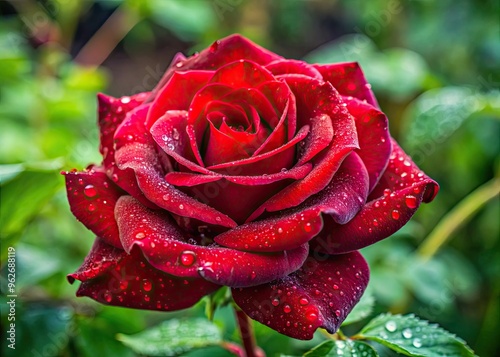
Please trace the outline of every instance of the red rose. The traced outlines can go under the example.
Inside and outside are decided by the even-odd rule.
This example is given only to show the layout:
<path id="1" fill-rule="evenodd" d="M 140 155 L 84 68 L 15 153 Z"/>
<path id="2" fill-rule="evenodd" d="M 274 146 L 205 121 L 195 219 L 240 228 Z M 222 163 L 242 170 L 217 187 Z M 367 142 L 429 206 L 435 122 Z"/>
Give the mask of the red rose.
<path id="1" fill-rule="evenodd" d="M 241 36 L 235 35 L 216 42 L 209 48 L 189 58 L 177 56 L 153 92 L 118 98 L 99 95 L 99 124 L 103 162 L 84 171 L 65 173 L 69 200 L 73 214 L 98 237 L 83 265 L 68 279 L 83 281 L 76 295 L 90 297 L 102 303 L 135 308 L 170 311 L 185 308 L 224 285 L 231 286 L 234 300 L 249 316 L 284 334 L 301 339 L 310 339 L 318 326 L 334 332 L 362 295 L 368 281 L 369 272 L 366 262 L 357 250 L 393 234 L 407 222 L 422 202 L 431 202 L 438 190 L 438 185 L 418 168 L 389 135 L 387 118 L 380 110 L 359 66 L 355 63 L 311 65 L 301 61 L 285 59 L 254 44 Z"/>

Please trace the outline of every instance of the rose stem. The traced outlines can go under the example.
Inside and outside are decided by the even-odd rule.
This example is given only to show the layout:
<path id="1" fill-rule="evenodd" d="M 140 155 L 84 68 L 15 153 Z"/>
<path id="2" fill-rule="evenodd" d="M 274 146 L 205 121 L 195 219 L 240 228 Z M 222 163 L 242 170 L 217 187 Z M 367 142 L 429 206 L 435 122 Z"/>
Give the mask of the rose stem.
<path id="1" fill-rule="evenodd" d="M 257 352 L 255 339 L 251 322 L 250 318 L 241 310 L 235 307 L 235 313 L 244 347 L 247 357 L 257 357 L 256 351 Z"/>

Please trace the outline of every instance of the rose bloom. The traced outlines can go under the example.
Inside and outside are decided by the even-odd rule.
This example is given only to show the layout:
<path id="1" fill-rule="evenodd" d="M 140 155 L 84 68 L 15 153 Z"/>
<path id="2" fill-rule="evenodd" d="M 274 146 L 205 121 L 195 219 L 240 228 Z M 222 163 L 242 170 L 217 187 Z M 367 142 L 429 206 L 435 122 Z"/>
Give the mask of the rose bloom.
<path id="1" fill-rule="evenodd" d="M 77 296 L 87 296 L 104 304 L 141 309 L 172 311 L 186 308 L 223 286 L 230 286 L 235 303 L 252 318 L 286 335 L 300 339 L 311 339 L 315 330 L 320 326 L 333 333 L 359 300 L 369 281 L 369 268 L 358 250 L 393 234 L 409 220 L 422 202 L 431 202 L 438 190 L 438 185 L 421 171 L 390 136 L 387 122 L 357 62 L 316 65 L 283 58 L 238 35 L 233 35 L 188 58 L 178 54 L 153 92 L 118 98 L 98 94 L 101 162 L 82 171 L 65 172 L 68 197 L 73 214 L 98 237 L 80 269 L 68 276 L 69 281 L 81 280 Z"/>

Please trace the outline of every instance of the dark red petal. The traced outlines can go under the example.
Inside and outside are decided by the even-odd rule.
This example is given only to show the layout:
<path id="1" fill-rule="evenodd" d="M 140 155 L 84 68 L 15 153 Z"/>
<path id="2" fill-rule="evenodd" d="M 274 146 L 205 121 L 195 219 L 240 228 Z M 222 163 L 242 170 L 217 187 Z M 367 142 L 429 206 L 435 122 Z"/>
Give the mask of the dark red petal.
<path id="1" fill-rule="evenodd" d="M 387 166 L 391 152 L 391 141 L 388 126 L 388 120 L 384 113 L 376 109 L 371 105 L 351 97 L 343 98 L 347 104 L 348 111 L 355 117 L 360 149 L 356 151 L 363 161 L 369 173 L 370 179 L 370 192 L 375 186 Z"/>
<path id="2" fill-rule="evenodd" d="M 191 141 L 196 141 L 187 131 L 187 119 L 188 115 L 186 111 L 179 111 L 173 110 L 167 112 L 159 119 L 154 123 L 150 130 L 153 139 L 163 150 L 177 162 L 193 171 L 204 173 L 211 173 L 204 167 L 196 145 L 194 148 L 196 155 L 193 151 L 193 147 Z"/>
<path id="3" fill-rule="evenodd" d="M 333 217 L 337 222 L 344 223 L 352 219 L 365 203 L 368 192 L 368 175 L 363 163 L 356 153 L 351 153 L 345 160 L 332 181 L 321 191 L 308 199 L 301 205 L 293 209 L 284 211 L 265 219 L 241 225 L 214 238 L 217 243 L 234 249 L 268 252 L 294 248 L 308 241 L 318 234 L 323 226 L 320 214 Z"/>
<path id="4" fill-rule="evenodd" d="M 207 84 L 215 72 L 209 71 L 192 70 L 194 71 L 182 72 L 175 72 L 168 82 L 158 93 L 153 103 L 152 104 L 145 123 L 147 129 L 151 128 L 151 126 L 169 110 L 183 110 L 187 111 L 193 98 L 198 91 Z"/>
<path id="5" fill-rule="evenodd" d="M 242 289 L 232 289 L 233 297 L 236 303 L 247 315 L 285 335 L 302 340 L 312 339 L 316 328 L 323 327 L 332 334 L 337 330 L 361 297 L 368 283 L 369 277 L 369 269 L 363 257 L 357 251 L 349 254 L 336 256 L 329 256 L 318 254 L 309 258 L 301 269 L 291 275 L 268 284 Z"/>
<path id="6" fill-rule="evenodd" d="M 221 83 L 236 88 L 254 88 L 265 82 L 274 80 L 274 76 L 267 70 L 263 67 L 254 62 L 245 59 L 241 59 L 234 62 L 230 62 L 217 70 L 210 81 L 212 83 Z"/>
<path id="7" fill-rule="evenodd" d="M 331 83 L 337 90 L 341 94 L 347 96 L 352 96 L 361 100 L 365 100 L 370 104 L 377 108 L 379 108 L 376 98 L 371 89 L 371 85 L 367 81 L 361 68 L 357 62 L 347 62 L 345 63 L 341 63 L 322 65 L 315 65 L 315 66 L 323 76 L 323 79 Z"/>
<path id="8" fill-rule="evenodd" d="M 284 170 L 277 173 L 263 176 L 247 176 L 217 175 L 204 175 L 180 172 L 173 172 L 169 173 L 165 176 L 165 180 L 172 185 L 190 187 L 202 184 L 213 182 L 224 179 L 235 184 L 252 186 L 259 185 L 265 185 L 287 179 L 292 179 L 296 180 L 301 179 L 307 175 L 312 168 L 312 165 L 308 164 L 301 166 L 297 166 L 289 170 Z"/>
<path id="9" fill-rule="evenodd" d="M 320 209 L 312 209 L 303 211 L 285 212 L 275 217 L 269 218 L 254 222 L 246 223 L 219 235 L 214 238 L 215 242 L 224 246 L 241 250 L 268 252 L 277 252 L 296 248 L 306 243 L 319 233 L 323 226 Z"/>
<path id="10" fill-rule="evenodd" d="M 114 248 L 104 243 L 101 239 L 97 238 L 91 251 L 78 271 L 73 274 L 68 275 L 68 279 L 72 284 L 76 278 L 82 282 L 77 292 L 77 296 L 87 296 L 103 304 L 140 309 L 167 311 L 180 310 L 194 305 L 200 298 L 217 290 L 220 286 L 201 279 L 180 279 L 157 270 L 150 266 L 138 248 L 129 255 L 122 250 Z"/>
<path id="11" fill-rule="evenodd" d="M 274 61 L 265 66 L 273 75 L 277 76 L 291 74 L 300 74 L 304 75 L 321 80 L 322 76 L 320 72 L 313 66 L 303 61 L 286 59 Z"/>
<path id="12" fill-rule="evenodd" d="M 130 170 L 121 170 L 116 167 L 115 158 L 114 136 L 117 129 L 124 120 L 141 105 L 148 95 L 148 93 L 140 93 L 130 97 L 115 98 L 102 94 L 98 94 L 99 111 L 100 142 L 100 150 L 103 156 L 103 165 L 106 171 L 107 176 L 113 180 L 117 185 L 140 200 L 144 204 L 152 208 L 156 207 L 151 202 L 149 204 L 138 188 L 134 173 Z"/>
<path id="13" fill-rule="evenodd" d="M 299 126 L 309 124 L 313 120 L 319 120 L 318 116 L 325 119 L 327 115 L 332 121 L 332 127 L 321 125 L 325 130 L 325 135 L 333 128 L 333 139 L 329 146 L 323 150 L 311 160 L 314 165 L 313 170 L 302 180 L 293 183 L 267 201 L 252 214 L 247 221 L 254 220 L 266 210 L 270 212 L 281 210 L 296 206 L 304 202 L 307 198 L 323 189 L 331 180 L 346 156 L 359 146 L 354 120 L 347 110 L 346 105 L 330 83 L 315 80 L 308 77 L 298 75 L 287 77 L 286 81 L 295 95 L 297 106 L 297 117 L 299 121 Z M 302 155 L 299 151 L 299 163 Z M 309 152 L 305 149 L 304 153 Z"/>
<path id="14" fill-rule="evenodd" d="M 89 229 L 97 235 L 101 237 L 109 244 L 121 248 L 121 244 L 118 232 L 118 228 L 114 219 L 114 209 L 117 199 L 125 193 L 120 189 L 107 177 L 102 168 L 95 167 L 87 171 L 81 172 L 65 172 L 67 195 L 71 210 L 75 217 L 85 225 Z"/>
<path id="15" fill-rule="evenodd" d="M 256 254 L 225 248 L 210 246 L 203 246 L 187 243 L 177 225 L 165 214 L 147 209 L 130 196 L 124 196 L 117 203 L 115 213 L 123 246 L 126 251 L 131 251 L 134 245 L 139 246 L 150 263 L 156 268 L 173 275 L 181 277 L 196 277 L 200 276 L 215 283 L 235 287 L 251 286 L 265 283 L 287 275 L 301 267 L 307 256 L 308 250 L 307 244 L 295 249 L 274 254 Z"/>
<path id="16" fill-rule="evenodd" d="M 414 214 L 422 202 L 431 202 L 440 188 L 437 183 L 423 173 L 402 150 L 393 139 L 392 145 L 393 151 L 387 168 L 379 182 L 369 197 L 369 201 L 355 217 L 345 225 L 335 224 L 325 224 L 325 228 L 311 243 L 313 247 L 332 254 L 339 254 L 359 249 L 372 244 L 391 235 L 401 228 Z"/>
<path id="17" fill-rule="evenodd" d="M 246 59 L 261 65 L 265 65 L 271 62 L 283 58 L 276 54 L 259 46 L 246 38 L 238 34 L 234 34 L 215 42 L 208 48 L 195 55 L 183 60 L 177 57 L 175 62 L 173 61 L 174 65 L 169 67 L 160 81 L 153 91 L 153 96 L 164 86 L 176 71 L 185 71 L 193 69 L 210 70 L 214 70 L 235 61 L 242 59 Z"/>
<path id="18" fill-rule="evenodd" d="M 186 217 L 196 218 L 205 222 L 226 227 L 233 227 L 237 224 L 229 217 L 185 194 L 169 184 L 164 179 L 164 174 L 161 170 L 157 154 L 154 147 L 155 146 L 137 143 L 132 143 L 119 149 L 116 153 L 116 159 L 119 168 L 123 169 L 130 168 L 135 172 L 138 184 L 141 190 L 148 199 L 160 207 L 178 215 Z"/>
<path id="19" fill-rule="evenodd" d="M 245 149 L 244 143 L 239 142 L 228 135 L 223 133 L 216 128 L 210 120 L 207 134 L 208 138 L 205 154 L 203 159 L 205 164 L 209 167 L 215 165 L 247 158 L 250 156 Z"/>

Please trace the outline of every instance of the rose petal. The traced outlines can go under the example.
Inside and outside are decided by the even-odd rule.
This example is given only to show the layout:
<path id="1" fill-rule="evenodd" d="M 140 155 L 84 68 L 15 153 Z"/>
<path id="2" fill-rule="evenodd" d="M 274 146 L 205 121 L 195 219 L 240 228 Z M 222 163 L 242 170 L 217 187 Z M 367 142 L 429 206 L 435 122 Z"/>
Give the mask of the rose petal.
<path id="1" fill-rule="evenodd" d="M 103 165 L 106 171 L 107 176 L 113 180 L 116 184 L 127 192 L 138 198 L 141 202 L 149 207 L 154 208 L 155 205 L 147 201 L 138 188 L 134 173 L 130 170 L 121 170 L 116 167 L 115 158 L 114 136 L 116 131 L 119 126 L 129 114 L 142 104 L 147 97 L 149 93 L 142 93 L 129 97 L 127 96 L 119 98 L 115 98 L 99 93 L 98 95 L 100 138 L 100 151 L 103 156 Z"/>
<path id="2" fill-rule="evenodd" d="M 218 284 L 236 287 L 259 285 L 289 274 L 299 268 L 307 257 L 308 247 L 304 245 L 296 249 L 275 254 L 261 255 L 225 248 L 195 245 L 186 242 L 177 226 L 167 215 L 147 209 L 130 196 L 124 196 L 117 203 L 115 213 L 123 246 L 127 252 L 135 245 L 139 246 L 152 266 L 170 274 L 181 277 L 196 277 L 200 275 L 207 280 Z"/>
<path id="3" fill-rule="evenodd" d="M 356 151 L 365 164 L 370 176 L 370 192 L 376 185 L 381 175 L 387 166 L 392 149 L 390 135 L 388 129 L 388 120 L 384 113 L 376 109 L 371 105 L 360 101 L 352 98 L 344 98 L 349 111 L 355 118 L 360 148 Z"/>
<path id="4" fill-rule="evenodd" d="M 268 284 L 242 289 L 232 289 L 233 297 L 236 303 L 247 315 L 285 335 L 302 340 L 312 339 L 316 328 L 323 327 L 331 333 L 336 331 L 361 297 L 368 283 L 369 277 L 369 270 L 365 260 L 358 251 L 349 254 L 336 256 L 329 256 L 319 255 L 309 258 L 301 269 L 291 275 Z"/>
<path id="5" fill-rule="evenodd" d="M 140 189 L 149 200 L 164 209 L 181 216 L 195 218 L 211 224 L 218 225 L 225 227 L 233 227 L 237 225 L 233 220 L 224 214 L 202 203 L 180 191 L 166 182 L 164 179 L 164 174 L 160 169 L 157 153 L 152 145 L 133 143 L 119 149 L 116 153 L 117 166 L 122 169 L 129 168 L 135 172 Z"/>
<path id="6" fill-rule="evenodd" d="M 310 242 L 312 246 L 330 254 L 340 254 L 359 249 L 372 244 L 391 235 L 401 228 L 411 218 L 418 208 L 421 202 L 431 202 L 439 190 L 437 183 L 424 174 L 403 151 L 393 139 L 392 145 L 393 151 L 387 168 L 378 184 L 368 198 L 369 201 L 353 219 L 344 225 L 325 222 L 325 229 L 315 239 Z"/>
<path id="7" fill-rule="evenodd" d="M 324 118 L 323 114 L 331 118 L 332 122 L 331 128 L 325 125 L 321 126 L 325 131 L 325 136 L 333 129 L 334 137 L 329 146 L 323 150 L 312 159 L 313 169 L 304 179 L 293 183 L 267 201 L 252 214 L 247 221 L 254 220 L 265 211 L 272 212 L 297 206 L 309 197 L 324 188 L 331 180 L 346 156 L 355 149 L 359 147 L 355 126 L 354 119 L 348 112 L 342 100 L 331 84 L 314 80 L 304 76 L 289 76 L 286 81 L 295 94 L 297 105 L 297 117 L 302 119 L 299 125 L 304 125 L 314 119 Z M 299 164 L 301 157 L 299 153 Z M 321 132 L 316 135 L 321 136 Z"/>
<path id="8" fill-rule="evenodd" d="M 151 136 L 158 145 L 167 154 L 180 164 L 195 172 L 208 173 L 212 172 L 204 168 L 204 164 L 199 154 L 195 139 L 192 132 L 188 132 L 187 120 L 188 116 L 187 111 L 179 111 L 173 110 L 167 112 L 153 124 L 150 130 Z"/>
<path id="9" fill-rule="evenodd" d="M 244 59 L 240 59 L 234 62 L 226 62 L 227 64 L 218 69 L 210 80 L 211 83 L 222 83 L 230 86 L 234 88 L 254 88 L 265 82 L 274 80 L 274 77 L 268 70 L 254 62 Z"/>
<path id="10" fill-rule="evenodd" d="M 99 236 L 109 244 L 116 247 L 121 248 L 121 244 L 118 232 L 118 228 L 114 219 L 114 207 L 118 198 L 125 193 L 119 188 L 107 177 L 102 168 L 95 167 L 91 169 L 83 172 L 65 172 L 67 195 L 71 210 L 74 215 L 80 221 L 90 230 Z"/>
<path id="11" fill-rule="evenodd" d="M 305 243 L 318 234 L 323 226 L 320 214 L 324 213 L 338 222 L 344 223 L 352 219 L 365 203 L 368 192 L 368 174 L 362 161 L 356 153 L 351 153 L 345 160 L 332 181 L 322 191 L 306 200 L 303 204 L 295 208 L 281 212 L 268 218 L 244 224 L 219 235 L 214 238 L 217 243 L 228 247 L 243 250 L 270 252 L 291 249 Z"/>
<path id="12" fill-rule="evenodd" d="M 145 123 L 146 128 L 148 129 L 169 110 L 183 110 L 187 111 L 193 98 L 198 91 L 207 84 L 214 74 L 213 71 L 192 70 L 187 72 L 175 72 L 163 88 L 161 88 L 152 104 Z"/>
<path id="13" fill-rule="evenodd" d="M 76 296 L 87 296 L 103 304 L 140 309 L 170 311 L 187 308 L 193 305 L 204 296 L 217 290 L 220 286 L 201 279 L 180 279 L 164 273 L 151 267 L 144 258 L 139 249 L 136 249 L 129 255 L 122 250 L 114 248 L 104 243 L 101 239 L 97 238 L 91 251 L 78 271 L 67 276 L 71 284 L 77 279 L 82 281 Z"/>
<path id="14" fill-rule="evenodd" d="M 233 183 L 240 185 L 247 185 L 251 186 L 260 185 L 265 185 L 286 179 L 292 179 L 296 180 L 301 179 L 307 175 L 312 168 L 312 165 L 307 164 L 302 166 L 297 166 L 289 170 L 283 170 L 278 173 L 264 176 L 245 176 L 219 175 L 202 175 L 190 173 L 178 172 L 173 172 L 169 173 L 165 176 L 165 180 L 172 185 L 189 187 L 225 179 Z"/>
<path id="15" fill-rule="evenodd" d="M 322 74 L 324 80 L 330 82 L 337 90 L 341 94 L 347 96 L 352 96 L 362 101 L 365 100 L 374 107 L 379 108 L 376 98 L 371 89 L 371 85 L 367 81 L 361 68 L 357 62 L 348 62 L 344 63 L 340 63 L 321 65 L 317 65 L 313 66 Z"/>
<path id="16" fill-rule="evenodd" d="M 165 85 L 176 71 L 184 71 L 193 69 L 210 70 L 215 70 L 229 63 L 242 59 L 246 59 L 261 65 L 265 65 L 271 62 L 282 58 L 282 57 L 258 45 L 244 37 L 238 34 L 234 34 L 220 40 L 216 41 L 208 48 L 184 60 L 180 57 L 176 56 L 175 61 L 167 70 L 162 78 L 154 89 L 151 96 L 154 97 L 159 90 Z"/>
<path id="17" fill-rule="evenodd" d="M 321 80 L 323 78 L 321 74 L 314 66 L 307 63 L 303 61 L 286 59 L 282 59 L 271 62 L 264 67 L 271 72 L 275 76 L 281 76 L 289 74 L 299 74 L 304 75 Z"/>

